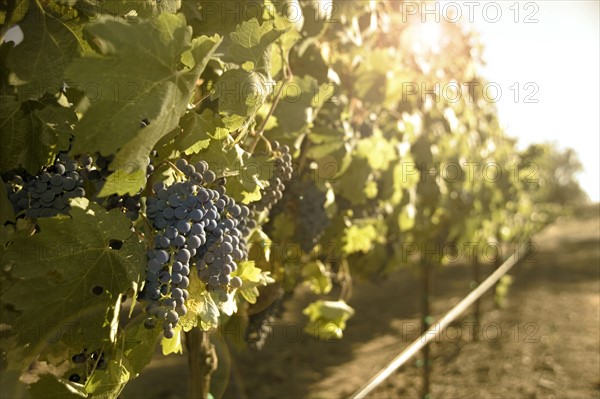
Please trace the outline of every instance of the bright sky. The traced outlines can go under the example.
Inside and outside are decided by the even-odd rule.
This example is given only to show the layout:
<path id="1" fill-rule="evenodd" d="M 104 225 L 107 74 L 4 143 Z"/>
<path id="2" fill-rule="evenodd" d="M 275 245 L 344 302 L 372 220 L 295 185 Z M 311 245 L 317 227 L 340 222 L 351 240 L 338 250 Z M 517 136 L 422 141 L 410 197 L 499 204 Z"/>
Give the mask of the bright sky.
<path id="1" fill-rule="evenodd" d="M 472 1 L 471 9 L 476 29 L 480 31 L 485 48 L 484 57 L 488 64 L 482 73 L 489 81 L 497 83 L 502 88 L 502 96 L 497 104 L 500 120 L 509 135 L 519 138 L 521 149 L 534 142 L 555 141 L 561 148 L 570 147 L 577 152 L 585 170 L 579 177 L 580 183 L 593 201 L 600 201 L 600 137 L 599 114 L 600 110 L 599 93 L 600 87 L 599 44 L 599 0 L 563 1 L 546 0 L 542 1 Z M 468 18 L 469 12 L 465 2 L 460 2 L 464 18 Z M 526 103 L 524 97 L 528 95 L 538 103 Z M 496 18 L 497 5 L 502 11 L 501 18 Z M 519 84 L 519 100 L 515 101 L 517 90 L 515 83 Z M 452 2 L 440 2 L 443 17 L 443 4 Z"/>

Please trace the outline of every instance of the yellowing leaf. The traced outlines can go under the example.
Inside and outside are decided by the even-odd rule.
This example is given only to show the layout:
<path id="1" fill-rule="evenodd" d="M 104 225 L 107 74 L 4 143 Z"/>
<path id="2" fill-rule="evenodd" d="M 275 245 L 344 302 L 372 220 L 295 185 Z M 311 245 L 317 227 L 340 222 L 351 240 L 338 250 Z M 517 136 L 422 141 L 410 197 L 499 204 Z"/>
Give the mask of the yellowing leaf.
<path id="1" fill-rule="evenodd" d="M 241 296 L 247 301 L 252 304 L 256 303 L 257 298 L 259 295 L 258 286 L 265 286 L 270 283 L 274 282 L 274 279 L 269 276 L 271 272 L 265 272 L 255 266 L 254 261 L 247 261 L 238 263 L 238 269 L 231 275 L 240 277 L 243 283 L 241 288 L 238 290 Z"/>
<path id="2" fill-rule="evenodd" d="M 303 310 L 303 314 L 307 315 L 310 319 L 305 329 L 306 332 L 321 339 L 342 338 L 342 332 L 346 326 L 346 321 L 354 315 L 355 311 L 342 300 L 336 301 L 327 301 L 319 300 L 310 304 Z"/>
<path id="3" fill-rule="evenodd" d="M 189 331 L 200 324 L 201 330 L 208 331 L 218 327 L 220 313 L 218 308 L 211 295 L 206 291 L 205 284 L 198 278 L 196 269 L 193 267 L 189 275 L 190 283 L 188 287 L 189 297 L 186 304 L 188 311 L 185 315 L 180 318 L 180 324 L 185 332 Z"/>
<path id="4" fill-rule="evenodd" d="M 377 182 L 371 180 L 367 182 L 364 188 L 364 192 L 366 197 L 370 199 L 373 199 L 377 197 L 378 191 Z"/>
<path id="5" fill-rule="evenodd" d="M 391 162 L 397 159 L 397 152 L 394 145 L 394 141 L 385 140 L 379 131 L 379 134 L 375 134 L 371 137 L 362 140 L 358 143 L 357 152 L 360 156 L 365 157 L 373 170 L 384 170 L 388 169 Z"/>
<path id="6" fill-rule="evenodd" d="M 371 250 L 375 241 L 380 233 L 372 224 L 369 224 L 364 226 L 353 225 L 347 228 L 345 231 L 343 239 L 343 249 L 346 254 L 350 254 L 356 252 L 361 252 L 365 253 Z"/>
<path id="7" fill-rule="evenodd" d="M 174 332 L 174 336 L 172 338 L 168 339 L 164 337 L 161 339 L 162 354 L 166 356 L 172 353 L 179 354 L 183 353 L 181 340 L 182 326 L 178 325 L 173 328 Z"/>
<path id="8" fill-rule="evenodd" d="M 307 285 L 309 286 L 311 290 L 317 294 L 326 294 L 330 292 L 332 288 L 332 283 L 330 274 L 325 267 L 325 266 L 321 261 L 317 260 L 318 261 L 306 263 L 302 270 L 302 275 Z"/>
<path id="9" fill-rule="evenodd" d="M 307 323 L 304 330 L 311 335 L 321 340 L 326 340 L 339 339 L 343 338 L 343 331 L 337 324 L 333 322 L 324 321 L 320 321 L 312 322 Z"/>
<path id="10" fill-rule="evenodd" d="M 398 217 L 398 223 L 399 227 L 402 232 L 408 231 L 414 228 L 415 224 L 415 220 L 416 212 L 415 208 L 413 204 L 408 204 L 404 207 L 403 207 Z"/>

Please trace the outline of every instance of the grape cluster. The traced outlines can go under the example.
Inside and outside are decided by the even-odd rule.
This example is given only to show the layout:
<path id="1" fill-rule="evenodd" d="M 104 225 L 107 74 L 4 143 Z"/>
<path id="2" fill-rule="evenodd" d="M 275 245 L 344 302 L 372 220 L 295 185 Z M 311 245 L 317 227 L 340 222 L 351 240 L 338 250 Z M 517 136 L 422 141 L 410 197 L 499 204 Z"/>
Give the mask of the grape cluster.
<path id="1" fill-rule="evenodd" d="M 311 178 L 307 176 L 303 176 L 294 185 L 290 187 L 285 196 L 270 212 L 270 221 L 263 228 L 267 235 L 273 234 L 275 216 L 279 214 L 288 214 L 295 215 L 294 237 L 296 237 L 300 248 L 305 252 L 312 250 L 324 233 L 330 222 L 325 206 L 327 197 L 326 192 L 320 190 Z"/>
<path id="2" fill-rule="evenodd" d="M 82 157 L 82 161 L 87 179 L 95 185 L 96 192 L 100 191 L 107 178 L 112 172 L 107 168 L 114 159 L 114 155 L 104 156 L 100 155 L 96 156 L 95 165 L 92 156 L 87 155 Z M 113 194 L 104 199 L 96 198 L 96 201 L 100 203 L 108 210 L 117 208 L 123 210 L 128 218 L 133 221 L 138 220 L 141 207 L 141 193 L 132 196 L 128 194 L 122 195 Z M 151 157 L 145 173 L 148 178 L 154 170 Z"/>
<path id="3" fill-rule="evenodd" d="M 244 338 L 249 348 L 253 350 L 261 350 L 264 346 L 268 337 L 269 337 L 273 330 L 273 326 L 275 322 L 282 314 L 284 310 L 284 291 L 280 288 L 278 295 L 271 304 L 261 311 L 250 315 L 248 325 L 245 331 Z"/>
<path id="4" fill-rule="evenodd" d="M 292 159 L 290 152 L 290 148 L 286 145 L 281 146 L 277 141 L 272 141 L 271 147 L 275 155 L 273 174 L 269 182 L 269 186 L 263 191 L 261 200 L 254 204 L 254 208 L 260 212 L 266 209 L 270 210 L 275 204 L 283 198 L 283 192 L 285 189 L 285 183 L 292 179 L 293 170 Z"/>
<path id="5" fill-rule="evenodd" d="M 310 251 L 317 243 L 330 223 L 330 220 L 324 207 L 326 200 L 326 193 L 321 191 L 315 184 L 306 181 L 298 187 L 301 191 L 297 195 L 300 222 L 297 225 L 297 235 L 301 248 L 306 252 Z"/>
<path id="6" fill-rule="evenodd" d="M 24 178 L 19 175 L 13 176 L 8 187 L 9 191 L 8 196 L 16 213 L 24 211 L 26 216 L 31 218 L 50 217 L 60 214 L 67 214 L 70 208 L 68 203 L 68 199 L 85 196 L 85 192 L 79 166 L 76 162 L 61 152 L 52 166 L 46 168 L 37 176 L 28 176 Z"/>
<path id="7" fill-rule="evenodd" d="M 208 290 L 217 291 L 223 301 L 227 300 L 227 291 L 231 288 L 239 288 L 243 281 L 238 277 L 231 278 L 230 274 L 237 269 L 237 262 L 247 258 L 247 250 L 245 241 L 241 231 L 237 228 L 240 222 L 249 216 L 249 209 L 245 206 L 241 206 L 225 194 L 224 179 L 217 181 L 215 173 L 208 168 L 208 164 L 202 160 L 193 165 L 180 158 L 175 164 L 186 179 L 167 186 L 162 182 L 156 183 L 153 188 L 156 195 L 147 199 L 147 215 L 157 233 L 154 240 L 154 247 L 147 252 L 148 259 L 146 281 L 143 296 L 151 301 L 146 310 L 152 316 L 145 321 L 146 328 L 154 328 L 156 321 L 162 321 L 164 336 L 170 339 L 174 334 L 173 328 L 181 316 L 186 315 L 185 301 L 188 297 L 187 289 L 189 282 L 190 264 L 196 262 L 199 278 L 206 283 Z"/>

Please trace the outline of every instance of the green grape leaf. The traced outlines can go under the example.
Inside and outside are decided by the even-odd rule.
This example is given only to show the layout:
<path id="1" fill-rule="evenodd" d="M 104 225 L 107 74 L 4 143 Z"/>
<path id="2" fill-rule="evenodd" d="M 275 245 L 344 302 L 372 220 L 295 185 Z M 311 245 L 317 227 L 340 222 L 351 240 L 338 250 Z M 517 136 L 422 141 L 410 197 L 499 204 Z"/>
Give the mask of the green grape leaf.
<path id="1" fill-rule="evenodd" d="M 228 194 L 243 204 L 248 204 L 252 202 L 258 201 L 262 198 L 261 187 L 264 187 L 263 183 L 254 176 L 249 177 L 251 178 L 233 178 L 228 181 L 227 186 Z"/>
<path id="2" fill-rule="evenodd" d="M 241 296 L 247 301 L 252 304 L 256 303 L 257 299 L 259 295 L 258 286 L 265 286 L 276 281 L 270 276 L 270 272 L 263 271 L 257 267 L 255 265 L 254 261 L 247 261 L 238 263 L 238 269 L 231 275 L 241 277 L 243 283 L 241 288 L 238 289 Z"/>
<path id="3" fill-rule="evenodd" d="M 274 164 L 273 159 L 263 155 L 255 155 L 249 158 L 246 154 L 242 154 L 244 159 L 243 164 L 238 168 L 240 173 L 227 181 L 227 192 L 234 198 L 242 203 L 247 204 L 255 201 L 259 201 L 262 197 L 261 190 L 265 188 L 269 179 L 272 177 Z"/>
<path id="4" fill-rule="evenodd" d="M 9 9 L 0 11 L 0 22 L 6 26 L 11 26 L 17 23 L 23 19 L 27 13 L 29 9 L 30 5 L 30 0 L 17 0 L 10 3 L 8 3 Z"/>
<path id="5" fill-rule="evenodd" d="M 108 212 L 99 206 L 84 199 L 71 201 L 71 217 L 66 216 L 38 219 L 40 232 L 30 237 L 15 236 L 13 244 L 6 250 L 3 261 L 12 266 L 11 273 L 19 280 L 6 291 L 2 297 L 3 302 L 10 303 L 18 310 L 22 312 L 16 322 L 20 333 L 17 337 L 19 345 L 26 346 L 25 357 L 39 353 L 40 347 L 55 342 L 59 339 L 70 340 L 84 339 L 109 340 L 110 328 L 107 317 L 115 305 L 116 298 L 143 278 L 145 263 L 144 246 L 131 236 L 130 223 L 123 213 L 117 210 Z M 110 240 L 124 241 L 120 249 L 110 249 Z M 73 346 L 83 346 L 86 342 L 71 342 Z M 94 287 L 101 290 L 95 294 Z"/>
<path id="6" fill-rule="evenodd" d="M 5 144 L 0 149 L 0 170 L 5 171 L 21 167 L 35 176 L 41 168 L 52 163 L 57 153 L 68 149 L 71 130 L 71 125 L 77 121 L 77 116 L 73 110 L 59 106 L 55 102 L 30 100 L 22 103 L 18 102 L 15 97 L 2 95 L 0 106 L 0 140 Z"/>
<path id="7" fill-rule="evenodd" d="M 291 213 L 285 212 L 281 212 L 283 213 L 276 214 L 273 221 L 273 236 L 278 237 L 282 240 L 290 240 L 293 238 L 295 227 L 297 221 Z"/>
<path id="8" fill-rule="evenodd" d="M 209 164 L 210 170 L 214 171 L 218 177 L 225 176 L 230 176 L 238 174 L 243 162 L 241 156 L 242 150 L 237 144 L 234 151 L 228 151 L 223 140 L 210 140 L 208 147 L 195 154 L 190 157 L 190 162 L 196 162 L 202 160 L 206 161 Z"/>
<path id="9" fill-rule="evenodd" d="M 197 153 L 208 147 L 211 139 L 220 140 L 224 139 L 229 135 L 229 131 L 226 127 L 222 119 L 219 115 L 215 114 L 209 109 L 205 109 L 200 115 L 195 112 L 188 112 L 182 117 L 179 123 L 182 131 L 177 142 L 178 149 L 188 155 Z"/>
<path id="10" fill-rule="evenodd" d="M 133 10 L 140 18 L 148 18 L 155 17 L 164 12 L 171 13 L 176 13 L 181 6 L 181 0 L 163 0 L 159 1 L 139 0 L 112 0 L 99 3 L 104 11 L 121 16 L 131 13 Z"/>
<path id="11" fill-rule="evenodd" d="M 257 117 L 260 121 L 264 121 L 268 116 L 268 119 L 265 124 L 264 131 L 268 131 L 278 126 L 278 122 L 276 117 L 272 114 L 269 118 L 267 113 L 269 113 L 271 108 L 270 104 L 266 103 L 260 108 L 260 109 L 257 113 Z"/>
<path id="12" fill-rule="evenodd" d="M 10 51 L 6 60 L 6 65 L 9 70 L 9 83 L 14 86 L 21 86 L 18 91 L 21 100 L 41 98 L 44 93 L 56 94 L 62 88 L 64 79 L 63 75 L 66 68 L 79 53 L 82 49 L 77 38 L 73 32 L 58 19 L 45 12 L 36 0 L 35 6 L 30 9 L 19 25 L 23 32 L 24 41 Z"/>
<path id="13" fill-rule="evenodd" d="M 106 369 L 100 371 L 96 370 L 91 376 L 85 384 L 85 388 L 92 398 L 113 398 L 118 396 L 130 378 L 130 373 L 128 369 L 128 359 L 124 357 L 116 359 L 113 358 L 108 360 Z"/>
<path id="14" fill-rule="evenodd" d="M 245 21 L 238 25 L 235 31 L 230 33 L 231 43 L 229 47 L 228 56 L 234 62 L 238 64 L 242 64 L 248 61 L 252 62 L 256 67 L 269 76 L 271 72 L 271 45 L 284 34 L 287 30 L 276 30 L 272 22 L 264 22 L 261 26 L 256 18 L 252 18 L 251 20 Z"/>
<path id="15" fill-rule="evenodd" d="M 365 186 L 363 191 L 365 195 L 368 199 L 374 199 L 377 197 L 378 193 L 378 189 L 377 182 L 371 180 L 367 182 Z"/>
<path id="16" fill-rule="evenodd" d="M 223 117 L 223 122 L 227 128 L 231 131 L 235 131 L 243 127 L 248 121 L 247 121 L 245 116 L 235 115 L 227 115 Z"/>
<path id="17" fill-rule="evenodd" d="M 250 157 L 250 154 L 246 152 L 237 144 L 234 146 L 234 150 L 226 149 L 222 140 L 210 140 L 208 147 L 195 154 L 191 158 L 192 163 L 202 159 L 207 162 L 212 170 L 216 173 L 218 177 L 224 176 L 227 177 L 227 193 L 236 200 L 246 204 L 261 199 L 261 191 L 272 174 L 271 162 L 268 157 L 260 155 Z"/>
<path id="18" fill-rule="evenodd" d="M 244 19 L 261 18 L 263 13 L 262 0 L 258 1 L 252 0 L 252 3 L 225 3 L 221 0 L 198 0 L 194 1 L 183 1 L 181 10 L 186 16 L 196 35 L 217 33 L 222 36 L 228 36 L 231 32 L 235 30 L 240 21 Z M 235 8 L 240 6 L 244 8 L 237 8 L 238 12 L 232 12 Z"/>
<path id="19" fill-rule="evenodd" d="M 364 204 L 367 198 L 365 193 L 364 188 L 371 174 L 371 170 L 364 159 L 355 157 L 347 169 L 342 175 L 337 183 L 336 191 L 342 196 L 349 200 L 353 205 Z"/>
<path id="20" fill-rule="evenodd" d="M 377 229 L 375 225 L 370 223 L 365 225 L 359 225 L 355 224 L 349 227 L 344 231 L 343 242 L 343 250 L 347 255 L 355 252 L 361 252 L 366 253 L 371 250 L 376 239 L 383 233 Z"/>
<path id="21" fill-rule="evenodd" d="M 30 385 L 29 391 L 31 398 L 50 399 L 55 399 L 88 398 L 82 386 L 62 380 L 51 374 L 43 374 L 38 381 Z"/>
<path id="22" fill-rule="evenodd" d="M 117 154 L 111 166 L 116 173 L 109 176 L 100 195 L 135 193 L 144 186 L 146 181 L 145 170 L 148 163 L 148 155 L 160 139 L 175 129 L 185 112 L 196 82 L 221 40 L 218 36 L 210 37 L 203 36 L 192 40 L 192 33 L 183 16 L 164 13 L 154 20 L 140 21 L 134 24 L 124 22 L 107 17 L 99 17 L 97 21 L 87 25 L 84 30 L 89 42 L 101 55 L 90 55 L 75 60 L 66 71 L 68 78 L 82 86 L 91 85 L 97 89 L 99 94 L 93 100 L 75 129 L 74 153 L 88 153 Z M 148 120 L 147 126 L 142 127 L 142 120 Z M 192 66 L 186 65 L 192 61 L 196 63 Z"/>
<path id="23" fill-rule="evenodd" d="M 416 210 L 413 204 L 408 204 L 402 208 L 398 216 L 398 225 L 401 232 L 409 231 L 415 227 L 415 222 Z"/>
<path id="24" fill-rule="evenodd" d="M 398 157 L 397 152 L 395 149 L 395 140 L 386 140 L 376 128 L 374 135 L 368 138 L 360 140 L 357 146 L 357 155 L 367 159 L 370 167 L 374 170 L 387 170 L 391 162 L 395 161 Z"/>
<path id="25" fill-rule="evenodd" d="M 200 116 L 199 126 L 205 129 L 207 135 L 216 140 L 221 140 L 227 138 L 229 134 L 228 130 L 223 122 L 221 117 L 213 113 L 211 110 L 207 109 Z"/>
<path id="26" fill-rule="evenodd" d="M 272 242 L 268 236 L 259 228 L 255 228 L 252 232 L 250 236 L 247 240 L 247 244 L 249 251 L 248 260 L 254 262 L 256 267 L 260 268 L 262 270 L 267 270 L 271 268 L 270 264 L 272 252 L 271 251 Z"/>
<path id="27" fill-rule="evenodd" d="M 128 360 L 127 365 L 132 378 L 136 377 L 143 369 L 146 365 L 150 363 L 154 355 L 156 346 L 161 335 L 161 327 L 159 326 L 153 329 L 146 329 L 143 324 L 143 320 L 147 317 L 142 314 L 135 319 L 129 322 L 122 334 L 122 338 L 124 342 L 123 351 L 123 356 Z"/>
<path id="28" fill-rule="evenodd" d="M 294 26 L 294 22 L 276 13 L 275 12 L 273 20 L 275 29 L 286 32 L 277 40 L 277 46 L 273 46 L 271 52 L 271 72 L 270 70 L 271 77 L 277 75 L 283 68 L 289 57 L 290 51 L 297 42 L 302 39 L 302 36 Z"/>
<path id="29" fill-rule="evenodd" d="M 7 221 L 14 223 L 15 219 L 15 215 L 13 207 L 8 197 L 8 193 L 3 179 L 0 176 L 0 225 L 4 225 Z"/>
<path id="30" fill-rule="evenodd" d="M 260 73 L 252 71 L 246 71 L 242 69 L 233 69 L 227 71 L 221 75 L 215 86 L 215 91 L 211 98 L 219 100 L 219 111 L 225 114 L 246 117 L 254 115 L 260 109 L 270 93 L 271 89 L 264 75 Z"/>
<path id="31" fill-rule="evenodd" d="M 331 290 L 333 286 L 330 274 L 325 267 L 325 266 L 320 260 L 305 264 L 302 269 L 302 275 L 305 282 L 314 293 L 319 294 L 328 294 Z"/>
<path id="32" fill-rule="evenodd" d="M 28 387 L 24 382 L 20 381 L 20 377 L 22 373 L 21 370 L 14 369 L 14 363 L 9 363 L 9 368 L 1 370 L 3 371 L 0 374 L 0 391 L 4 397 L 9 398 L 17 398 L 26 397 L 26 391 Z M 12 360 L 9 356 L 8 360 Z"/>
<path id="33" fill-rule="evenodd" d="M 370 104 L 380 104 L 385 100 L 387 81 L 386 76 L 384 73 L 373 71 L 365 71 L 356 75 L 356 79 L 354 83 L 357 97 L 363 101 Z"/>
<path id="34" fill-rule="evenodd" d="M 297 137 L 298 133 L 303 131 L 312 124 L 317 115 L 317 111 L 322 107 L 325 102 L 329 100 L 334 93 L 335 87 L 329 84 L 323 84 L 319 85 L 315 79 L 307 75 L 304 77 L 295 76 L 291 82 L 285 84 L 282 97 L 274 113 L 278 120 L 278 126 L 271 131 L 284 137 Z"/>
<path id="35" fill-rule="evenodd" d="M 313 159 L 320 159 L 335 152 L 344 146 L 344 132 L 340 130 L 336 130 L 323 128 L 313 129 L 309 134 L 308 137 L 312 144 L 307 152 L 307 156 Z"/>
<path id="36" fill-rule="evenodd" d="M 353 316 L 355 312 L 353 308 L 346 304 L 343 300 L 335 301 L 327 301 L 319 300 L 308 305 L 302 312 L 309 317 L 309 321 L 305 329 L 306 332 L 318 338 L 327 340 L 332 339 L 341 339 L 343 335 L 343 331 L 346 326 L 346 321 Z"/>

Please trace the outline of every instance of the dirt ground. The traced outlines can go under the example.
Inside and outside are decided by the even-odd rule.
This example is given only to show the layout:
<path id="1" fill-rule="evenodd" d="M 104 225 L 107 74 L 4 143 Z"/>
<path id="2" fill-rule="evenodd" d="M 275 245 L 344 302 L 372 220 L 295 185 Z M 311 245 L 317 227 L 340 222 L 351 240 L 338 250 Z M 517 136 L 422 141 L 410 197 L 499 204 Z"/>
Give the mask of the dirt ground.
<path id="1" fill-rule="evenodd" d="M 498 310 L 490 293 L 481 302 L 480 329 L 475 342 L 471 308 L 453 327 L 442 332 L 442 338 L 432 345 L 431 398 L 600 398 L 600 206 L 594 205 L 576 217 L 560 219 L 533 238 L 539 250 L 528 263 L 520 263 L 509 273 L 514 277 L 503 308 Z M 253 353 L 243 349 L 237 331 L 226 332 L 228 340 L 213 336 L 219 357 L 219 369 L 213 380 L 213 395 L 226 398 L 345 398 L 355 391 L 393 358 L 417 336 L 420 298 L 418 277 L 412 270 L 399 270 L 383 281 L 357 283 L 350 303 L 357 315 L 349 321 L 343 341 L 319 342 L 300 332 L 305 320 L 300 311 L 314 298 L 303 290 L 286 303 L 286 312 L 263 351 Z M 157 357 L 137 380 L 132 381 L 121 395 L 122 399 L 185 398 L 187 368 L 185 356 L 171 356 L 166 358 Z M 432 306 L 435 319 L 441 316 L 469 292 L 472 269 L 463 265 L 449 265 L 436 270 Z M 417 358 L 402 367 L 369 396 L 373 398 L 418 398 L 421 390 L 422 361 Z M 485 265 L 481 273 L 486 276 L 493 270 Z"/>

